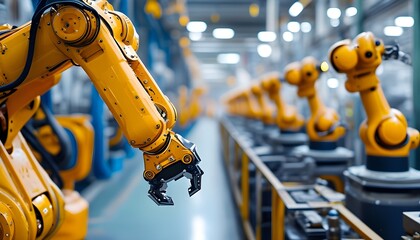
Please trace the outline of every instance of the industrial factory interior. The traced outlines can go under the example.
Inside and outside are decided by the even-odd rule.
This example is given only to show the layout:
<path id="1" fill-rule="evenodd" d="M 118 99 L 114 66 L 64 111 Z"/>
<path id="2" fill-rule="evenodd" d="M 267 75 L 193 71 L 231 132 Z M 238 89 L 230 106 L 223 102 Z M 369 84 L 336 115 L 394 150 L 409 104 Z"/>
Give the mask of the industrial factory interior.
<path id="1" fill-rule="evenodd" d="M 0 0 L 0 240 L 342 240 L 414 240 L 420 238 L 420 0 Z"/>

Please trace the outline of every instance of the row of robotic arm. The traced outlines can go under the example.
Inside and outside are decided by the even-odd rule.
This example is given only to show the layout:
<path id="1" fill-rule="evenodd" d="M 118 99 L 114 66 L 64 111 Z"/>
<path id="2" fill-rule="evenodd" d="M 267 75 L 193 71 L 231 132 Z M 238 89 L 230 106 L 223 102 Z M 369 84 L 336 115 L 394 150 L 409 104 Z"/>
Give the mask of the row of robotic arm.
<path id="1" fill-rule="evenodd" d="M 351 93 L 358 92 L 367 117 L 362 123 L 359 129 L 360 138 L 366 150 L 365 161 L 363 165 L 351 166 L 354 155 L 352 151 L 339 147 L 337 143 L 346 133 L 346 127 L 341 122 L 338 114 L 335 110 L 324 105 L 315 87 L 317 79 L 328 68 L 324 63 L 320 63 L 312 57 L 306 57 L 302 61 L 290 63 L 285 67 L 283 75 L 278 74 L 262 77 L 251 86 L 240 90 L 235 90 L 226 97 L 225 104 L 230 114 L 244 116 L 254 120 L 248 120 L 232 118 L 231 120 L 239 124 L 244 124 L 240 130 L 251 132 L 250 136 L 244 134 L 244 138 L 249 142 L 249 146 L 281 181 L 288 182 L 287 174 L 291 172 L 285 163 L 292 163 L 294 157 L 301 158 L 299 162 L 298 182 L 303 182 L 308 173 L 301 169 L 307 169 L 304 160 L 315 160 L 315 175 L 328 181 L 336 190 L 345 193 L 345 204 L 358 218 L 384 239 L 399 239 L 405 232 L 413 236 L 419 229 L 417 224 L 408 223 L 404 219 L 404 230 L 402 226 L 402 216 L 418 216 L 418 198 L 420 190 L 420 171 L 410 168 L 409 159 L 410 150 L 419 147 L 419 133 L 416 129 L 410 128 L 404 115 L 396 109 L 391 108 L 383 92 L 376 70 L 383 60 L 394 59 L 410 64 L 410 58 L 399 50 L 398 46 L 386 46 L 370 32 L 363 32 L 351 40 L 339 41 L 330 48 L 328 56 L 331 66 L 339 73 L 346 74 L 345 89 Z M 290 111 L 291 108 L 281 99 L 280 86 L 284 82 L 297 86 L 297 96 L 307 99 L 310 115 L 304 124 L 296 110 Z M 297 145 L 292 144 L 297 134 L 288 134 L 292 131 L 297 131 L 304 126 L 310 143 L 302 142 Z M 264 97 L 270 99 L 276 108 L 276 114 L 270 111 L 270 106 Z M 270 135 L 265 132 L 273 132 L 273 122 L 281 133 L 276 135 Z M 294 116 L 293 121 L 283 121 L 285 116 Z"/>
<path id="2" fill-rule="evenodd" d="M 347 40 L 339 42 L 332 46 L 329 56 L 332 67 L 338 72 L 346 74 L 347 78 L 345 85 L 348 92 L 359 92 L 366 112 L 367 118 L 360 127 L 360 136 L 366 147 L 367 154 L 374 156 L 408 156 L 409 150 L 417 147 L 419 143 L 419 138 L 417 130 L 408 127 L 406 119 L 399 110 L 390 108 L 382 90 L 379 79 L 375 72 L 377 67 L 382 63 L 382 59 L 398 58 L 399 49 L 385 51 L 385 47 L 381 40 L 376 39 L 370 32 L 358 35 L 353 41 Z M 327 69 L 326 65 L 322 66 L 314 57 L 306 57 L 301 61 L 288 64 L 285 68 L 283 78 L 277 73 L 264 76 L 250 87 L 232 92 L 226 97 L 225 102 L 229 113 L 260 120 L 266 124 L 276 123 L 280 131 L 297 131 L 304 126 L 303 119 L 293 106 L 288 105 L 282 100 L 280 90 L 282 82 L 286 82 L 297 87 L 297 95 L 302 98 L 306 98 L 311 114 L 305 125 L 308 136 L 311 141 L 336 141 L 345 135 L 346 131 L 345 125 L 340 122 L 339 116 L 335 110 L 326 106 L 320 98 L 314 85 L 322 72 Z M 263 93 L 273 102 L 276 108 L 276 115 L 271 110 L 270 105 L 265 101 Z"/>

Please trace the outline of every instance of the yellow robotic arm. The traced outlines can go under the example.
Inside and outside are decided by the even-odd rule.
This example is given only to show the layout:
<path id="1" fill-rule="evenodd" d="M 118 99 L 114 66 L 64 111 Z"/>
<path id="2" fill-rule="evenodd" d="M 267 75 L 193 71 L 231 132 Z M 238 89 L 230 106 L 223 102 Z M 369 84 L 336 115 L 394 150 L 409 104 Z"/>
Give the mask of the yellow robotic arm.
<path id="1" fill-rule="evenodd" d="M 207 91 L 205 87 L 197 87 L 193 89 L 192 90 L 190 104 L 189 109 L 191 117 L 192 120 L 196 119 L 202 113 L 203 109 L 202 102 L 201 100 Z"/>
<path id="2" fill-rule="evenodd" d="M 244 116 L 253 119 L 260 119 L 262 113 L 260 109 L 259 109 L 255 100 L 252 96 L 250 89 L 240 89 L 230 93 L 226 97 L 224 101 L 226 106 L 229 113 L 236 115 Z"/>
<path id="3" fill-rule="evenodd" d="M 312 142 L 335 142 L 344 135 L 346 130 L 339 122 L 339 116 L 335 110 L 325 106 L 319 97 L 315 88 L 315 83 L 318 78 L 321 71 L 317 61 L 312 57 L 306 57 L 300 62 L 295 62 L 286 66 L 285 71 L 285 78 L 287 82 L 298 87 L 298 96 L 307 98 L 311 112 L 311 115 L 307 123 L 306 127 L 309 138 Z"/>
<path id="4" fill-rule="evenodd" d="M 260 114 L 260 119 L 263 123 L 268 124 L 272 124 L 274 123 L 273 114 L 272 110 L 268 104 L 265 98 L 264 93 L 262 86 L 258 83 L 256 83 L 252 85 L 251 84 L 250 91 L 252 95 L 257 101 Z"/>
<path id="5" fill-rule="evenodd" d="M 394 53 L 387 51 L 382 41 L 375 38 L 373 34 L 369 32 L 365 32 L 358 35 L 353 41 L 347 40 L 341 41 L 332 46 L 330 50 L 330 60 L 336 71 L 347 74 L 346 89 L 350 92 L 359 92 L 364 107 L 367 115 L 367 119 L 362 124 L 359 131 L 360 136 L 366 147 L 367 156 L 371 158 L 380 157 L 408 157 L 410 149 L 418 147 L 419 143 L 419 135 L 418 131 L 407 126 L 407 122 L 403 114 L 399 111 L 390 107 L 385 97 L 378 77 L 376 74 L 376 69 L 382 62 L 382 58 Z M 386 164 L 382 161 L 380 166 L 379 161 L 368 161 L 367 168 L 374 170 L 382 170 Z M 407 160 L 406 164 L 400 165 L 401 170 L 409 168 Z"/>
<path id="6" fill-rule="evenodd" d="M 197 165 L 200 160 L 195 145 L 171 131 L 176 119 L 176 110 L 160 89 L 137 55 L 138 39 L 131 21 L 122 13 L 114 11 L 111 5 L 105 1 L 83 1 L 79 0 L 47 1 L 43 0 L 38 6 L 31 23 L 12 30 L 0 36 L 0 45 L 4 51 L 0 58 L 0 69 L 3 85 L 0 90 L 3 94 L 2 101 L 7 109 L 8 98 L 30 85 L 36 85 L 48 76 L 59 73 L 74 65 L 82 67 L 86 72 L 109 108 L 132 146 L 144 151 L 144 162 L 145 166 L 144 177 L 150 184 L 149 196 L 158 204 L 169 205 L 173 204 L 172 199 L 165 194 L 166 182 L 185 176 L 191 179 L 190 196 L 201 188 L 202 171 Z M 4 137 L 6 144 L 14 138 L 11 130 Z M 36 96 L 41 93 L 31 93 Z"/>
<path id="7" fill-rule="evenodd" d="M 186 126 L 189 120 L 189 113 L 187 105 L 188 92 L 188 88 L 184 85 L 183 85 L 178 88 L 178 102 L 179 120 L 180 126 L 184 127 L 185 126 Z"/>
<path id="8" fill-rule="evenodd" d="M 281 131 L 294 132 L 300 131 L 304 124 L 304 120 L 302 116 L 298 113 L 295 107 L 286 104 L 281 97 L 280 90 L 281 92 L 281 83 L 279 73 L 273 73 L 266 76 L 262 79 L 260 83 L 262 88 L 267 94 L 271 100 L 275 105 L 277 110 L 276 123 L 278 127 Z"/>

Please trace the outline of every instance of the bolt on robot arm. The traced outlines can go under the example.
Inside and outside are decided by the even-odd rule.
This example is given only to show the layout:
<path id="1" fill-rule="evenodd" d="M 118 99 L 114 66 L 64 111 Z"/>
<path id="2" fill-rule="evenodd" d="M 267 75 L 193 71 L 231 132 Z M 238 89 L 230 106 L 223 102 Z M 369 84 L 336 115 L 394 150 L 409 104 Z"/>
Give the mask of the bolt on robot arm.
<path id="1" fill-rule="evenodd" d="M 300 62 L 295 62 L 286 66 L 285 71 L 285 78 L 287 82 L 298 87 L 298 96 L 307 98 L 311 112 L 311 116 L 307 123 L 306 127 L 309 138 L 312 141 L 336 141 L 344 135 L 346 130 L 341 124 L 340 126 L 339 116 L 335 110 L 325 106 L 319 97 L 315 88 L 315 83 L 318 78 L 321 71 L 319 64 L 313 57 L 306 57 Z"/>
<path id="2" fill-rule="evenodd" d="M 386 51 L 387 47 L 370 32 L 365 32 L 358 35 L 353 41 L 347 40 L 338 42 L 331 47 L 329 56 L 332 65 L 336 71 L 347 75 L 345 86 L 349 92 L 359 92 L 367 117 L 360 127 L 360 136 L 365 145 L 368 156 L 385 157 L 408 157 L 410 149 L 418 147 L 419 143 L 419 134 L 417 130 L 408 127 L 407 122 L 403 114 L 399 111 L 390 107 L 385 97 L 378 77 L 376 74 L 376 69 L 382 62 L 382 58 L 387 59 L 391 58 L 393 51 Z M 380 170 L 381 166 L 377 165 L 374 169 Z M 408 165 L 403 167 L 408 169 Z"/>
<path id="3" fill-rule="evenodd" d="M 271 100 L 275 105 L 277 110 L 276 123 L 279 129 L 283 131 L 297 132 L 302 128 L 304 124 L 304 120 L 302 116 L 298 113 L 295 107 L 290 105 L 286 104 L 283 100 L 280 93 L 281 89 L 281 82 L 280 78 L 279 73 L 273 73 L 266 76 L 262 79 L 260 83 L 262 88 L 267 94 Z"/>
<path id="4" fill-rule="evenodd" d="M 144 162 L 145 166 L 144 177 L 150 184 L 149 196 L 158 204 L 173 205 L 172 199 L 165 195 L 166 183 L 172 180 L 185 176 L 191 179 L 190 196 L 200 190 L 202 170 L 197 165 L 200 160 L 195 145 L 171 131 L 176 119 L 176 112 L 172 104 L 160 89 L 137 55 L 138 37 L 131 21 L 123 14 L 113 10 L 112 6 L 106 1 L 83 1 L 79 0 L 49 1 L 44 0 L 38 5 L 32 22 L 2 35 L 0 43 L 3 53 L 0 57 L 3 86 L 0 87 L 1 92 L 10 94 L 17 89 L 22 88 L 34 81 L 41 81 L 47 76 L 59 73 L 74 65 L 78 65 L 84 69 L 110 110 L 132 146 L 138 148 L 144 152 Z"/>

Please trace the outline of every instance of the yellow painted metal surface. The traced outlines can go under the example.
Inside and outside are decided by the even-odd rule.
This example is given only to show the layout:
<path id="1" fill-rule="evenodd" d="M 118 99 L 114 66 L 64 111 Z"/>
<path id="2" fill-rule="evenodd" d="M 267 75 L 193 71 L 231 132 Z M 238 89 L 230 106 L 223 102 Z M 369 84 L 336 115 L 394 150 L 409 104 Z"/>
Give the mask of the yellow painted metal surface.
<path id="1" fill-rule="evenodd" d="M 373 156 L 404 157 L 408 156 L 411 149 L 417 148 L 419 144 L 419 132 L 415 129 L 409 128 L 406 120 L 403 114 L 399 111 L 390 107 L 385 97 L 378 77 L 376 74 L 376 69 L 382 62 L 382 56 L 384 53 L 384 45 L 382 40 L 378 39 L 370 32 L 365 32 L 358 35 L 353 41 L 346 40 L 338 42 L 331 47 L 329 56 L 333 67 L 340 73 L 345 73 L 347 77 L 345 85 L 348 92 L 359 92 L 367 117 L 360 127 L 359 131 L 360 137 L 365 145 L 367 154 Z"/>
<path id="2" fill-rule="evenodd" d="M 300 62 L 291 63 L 285 67 L 285 78 L 287 82 L 298 87 L 298 96 L 307 98 L 309 106 L 311 111 L 311 115 L 306 124 L 306 128 L 308 136 L 311 141 L 336 141 L 342 137 L 343 137 L 346 131 L 344 127 L 337 125 L 340 121 L 339 116 L 335 110 L 325 106 L 318 95 L 315 86 L 315 84 L 318 79 L 320 73 L 320 69 L 315 58 L 311 57 L 306 57 Z"/>

